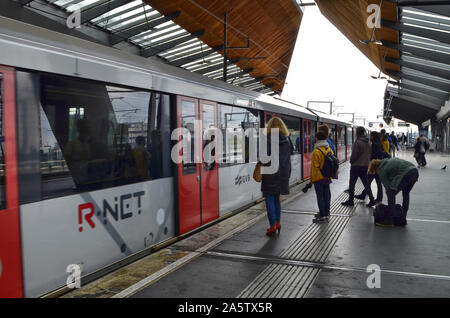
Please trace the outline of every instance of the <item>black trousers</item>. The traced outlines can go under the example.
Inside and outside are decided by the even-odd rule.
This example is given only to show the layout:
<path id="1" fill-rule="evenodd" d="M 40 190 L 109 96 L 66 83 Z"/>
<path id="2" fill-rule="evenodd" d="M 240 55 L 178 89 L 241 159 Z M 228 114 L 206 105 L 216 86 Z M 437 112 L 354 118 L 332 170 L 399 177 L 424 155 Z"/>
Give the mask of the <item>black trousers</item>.
<path id="1" fill-rule="evenodd" d="M 349 201 L 352 202 L 354 201 L 354 192 L 356 183 L 358 178 L 360 178 L 364 186 L 366 192 L 369 196 L 369 198 L 372 202 L 374 200 L 374 196 L 373 196 L 367 176 L 368 167 L 355 166 L 351 166 L 350 172 L 349 191 Z"/>
<path id="2" fill-rule="evenodd" d="M 388 207 L 391 212 L 394 212 L 395 208 L 395 198 L 398 193 L 402 191 L 403 200 L 402 205 L 403 213 L 404 211 L 406 217 L 409 207 L 409 195 L 414 185 L 418 180 L 418 171 L 415 167 L 407 173 L 402 179 L 398 187 L 397 191 L 390 189 L 386 188 L 386 192 L 388 199 Z"/>
<path id="3" fill-rule="evenodd" d="M 425 157 L 425 153 L 422 153 L 418 152 L 417 155 L 416 160 L 419 166 L 424 166 L 422 167 L 426 166 L 427 163 Z"/>
<path id="4" fill-rule="evenodd" d="M 377 186 L 377 199 L 378 201 L 382 201 L 383 197 L 383 190 L 381 181 L 379 178 L 378 174 L 367 174 L 368 181 L 369 185 L 369 187 L 374 179 L 375 179 Z M 365 198 L 366 194 L 367 196 L 367 191 L 366 192 L 365 188 L 361 194 Z"/>

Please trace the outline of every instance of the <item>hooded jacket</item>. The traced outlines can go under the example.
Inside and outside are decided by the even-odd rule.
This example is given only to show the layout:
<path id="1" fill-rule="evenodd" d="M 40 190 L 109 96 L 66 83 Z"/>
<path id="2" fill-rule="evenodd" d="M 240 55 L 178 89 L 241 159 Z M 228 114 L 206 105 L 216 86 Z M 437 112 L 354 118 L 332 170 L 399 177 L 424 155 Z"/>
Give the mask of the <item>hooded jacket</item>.
<path id="1" fill-rule="evenodd" d="M 289 194 L 289 180 L 291 173 L 291 155 L 293 152 L 293 146 L 289 138 L 281 134 L 279 136 L 279 167 L 277 172 L 273 174 L 262 174 L 261 190 L 264 196 L 267 195 L 277 195 L 282 194 L 284 195 Z M 271 154 L 271 138 L 270 133 L 267 137 L 267 152 L 270 157 Z M 270 162 L 263 165 L 265 166 L 270 166 Z"/>
<path id="2" fill-rule="evenodd" d="M 315 143 L 314 150 L 312 154 L 311 175 L 310 179 L 311 183 L 315 183 L 321 180 L 331 180 L 331 178 L 326 178 L 322 175 L 321 170 L 323 168 L 325 160 L 325 156 L 329 153 L 334 154 L 327 141 L 325 140 L 320 140 Z"/>
<path id="3" fill-rule="evenodd" d="M 380 159 L 380 160 L 384 158 L 383 152 L 384 152 L 382 144 L 378 141 L 373 141 L 372 144 L 372 151 L 370 159 Z"/>
<path id="4" fill-rule="evenodd" d="M 371 144 L 369 143 L 369 139 L 365 136 L 359 136 L 355 142 L 352 147 L 352 151 L 350 159 L 350 163 L 352 166 L 367 167 L 369 166 L 369 162 L 371 157 Z"/>
<path id="5" fill-rule="evenodd" d="M 414 164 L 408 161 L 402 159 L 396 158 L 389 159 L 385 159 L 380 162 L 378 175 L 384 187 L 393 191 L 398 191 L 398 187 L 401 181 L 406 174 L 412 169 L 416 169 Z"/>

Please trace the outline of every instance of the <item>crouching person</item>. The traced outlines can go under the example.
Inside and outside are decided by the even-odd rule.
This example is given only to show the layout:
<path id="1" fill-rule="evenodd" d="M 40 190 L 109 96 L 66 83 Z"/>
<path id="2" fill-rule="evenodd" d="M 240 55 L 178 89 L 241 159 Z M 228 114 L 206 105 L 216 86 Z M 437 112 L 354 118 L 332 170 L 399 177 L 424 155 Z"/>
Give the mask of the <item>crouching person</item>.
<path id="1" fill-rule="evenodd" d="M 318 205 L 320 213 L 316 214 L 315 218 L 312 222 L 323 223 L 328 222 L 331 198 L 330 186 L 331 182 L 331 178 L 324 177 L 321 171 L 324 168 L 325 158 L 329 153 L 333 154 L 333 153 L 327 141 L 327 137 L 323 132 L 319 131 L 316 135 L 316 142 L 314 148 L 312 156 L 311 173 L 311 182 L 314 186 Z"/>
<path id="2" fill-rule="evenodd" d="M 390 212 L 394 213 L 395 207 L 395 197 L 401 190 L 403 198 L 402 209 L 406 218 L 409 207 L 409 195 L 414 185 L 418 180 L 418 171 L 414 164 L 405 160 L 397 158 L 390 158 L 392 159 L 376 160 L 372 160 L 369 166 L 369 173 L 373 174 L 377 173 L 382 183 L 385 188 L 388 199 L 388 207 Z"/>

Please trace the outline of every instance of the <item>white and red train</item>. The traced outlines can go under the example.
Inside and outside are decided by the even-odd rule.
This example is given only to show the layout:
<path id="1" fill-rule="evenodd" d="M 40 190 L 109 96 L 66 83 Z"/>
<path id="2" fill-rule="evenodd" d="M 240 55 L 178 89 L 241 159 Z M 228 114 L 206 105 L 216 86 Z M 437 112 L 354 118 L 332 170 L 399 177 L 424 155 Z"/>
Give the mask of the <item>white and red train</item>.
<path id="1" fill-rule="evenodd" d="M 251 177 L 255 164 L 244 158 L 240 164 L 233 161 L 243 155 L 243 144 L 232 141 L 224 144 L 224 162 L 220 164 L 192 163 L 173 164 L 171 158 L 171 131 L 178 127 L 193 129 L 195 119 L 200 120 L 204 127 L 214 126 L 224 130 L 263 126 L 271 116 L 280 116 L 288 126 L 295 149 L 292 159 L 292 185 L 308 178 L 316 126 L 322 122 L 330 126 L 340 162 L 347 160 L 353 140 L 353 126 L 334 117 L 314 113 L 303 107 L 198 75 L 158 62 L 5 18 L 0 17 L 0 123 L 1 127 L 0 178 L 0 297 L 38 297 L 66 285 L 70 264 L 81 265 L 83 279 L 88 280 L 103 274 L 118 264 L 126 263 L 150 251 L 152 246 L 190 232 L 252 204 L 261 197 L 260 186 Z M 203 141 L 200 133 L 192 143 L 202 148 Z"/>

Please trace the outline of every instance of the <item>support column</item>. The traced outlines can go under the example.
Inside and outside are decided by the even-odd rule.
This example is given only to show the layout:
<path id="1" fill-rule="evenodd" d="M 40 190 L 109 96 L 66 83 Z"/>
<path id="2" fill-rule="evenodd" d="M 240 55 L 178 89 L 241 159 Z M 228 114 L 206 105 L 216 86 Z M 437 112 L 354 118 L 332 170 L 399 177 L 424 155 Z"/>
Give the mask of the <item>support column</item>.
<path id="1" fill-rule="evenodd" d="M 227 82 L 227 68 L 228 64 L 227 59 L 227 13 L 225 13 L 224 16 L 224 44 L 223 53 L 224 57 L 223 64 L 223 78 L 224 82 Z"/>

